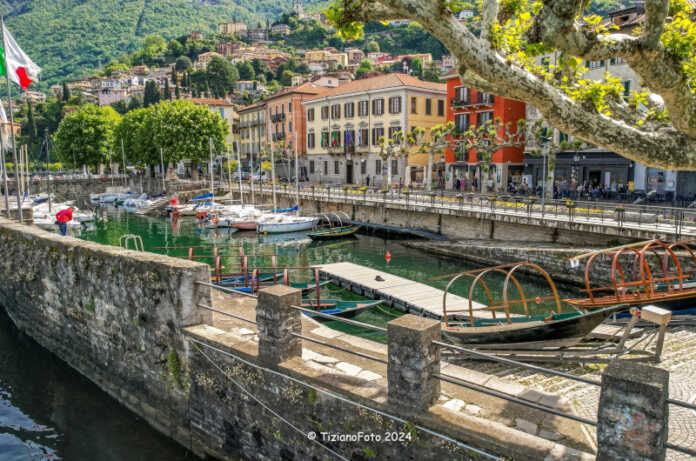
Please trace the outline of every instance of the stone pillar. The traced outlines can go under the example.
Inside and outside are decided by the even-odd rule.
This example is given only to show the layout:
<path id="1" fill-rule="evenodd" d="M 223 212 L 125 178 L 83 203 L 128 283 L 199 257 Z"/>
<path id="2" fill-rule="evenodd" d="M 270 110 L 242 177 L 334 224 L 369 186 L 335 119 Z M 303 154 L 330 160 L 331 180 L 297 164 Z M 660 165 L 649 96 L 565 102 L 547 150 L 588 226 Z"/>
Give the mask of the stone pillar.
<path id="1" fill-rule="evenodd" d="M 431 342 L 441 339 L 441 327 L 439 321 L 408 314 L 388 323 L 388 401 L 390 405 L 413 411 L 425 411 L 439 399 L 440 393 L 440 380 L 432 375 L 440 372 L 440 348 Z"/>
<path id="2" fill-rule="evenodd" d="M 668 433 L 668 390 L 669 372 L 662 369 L 626 361 L 608 364 L 602 376 L 597 429 L 598 451 L 596 460 L 624 460 L 661 461 L 665 460 L 666 444 Z"/>
<path id="3" fill-rule="evenodd" d="M 282 285 L 276 285 L 259 291 L 256 313 L 256 318 L 259 340 L 259 361 L 266 366 L 275 367 L 280 363 L 297 356 L 301 356 L 302 350 L 301 340 L 290 333 L 301 334 L 301 312 L 288 306 L 293 305 L 299 305 L 301 301 L 301 290 Z"/>

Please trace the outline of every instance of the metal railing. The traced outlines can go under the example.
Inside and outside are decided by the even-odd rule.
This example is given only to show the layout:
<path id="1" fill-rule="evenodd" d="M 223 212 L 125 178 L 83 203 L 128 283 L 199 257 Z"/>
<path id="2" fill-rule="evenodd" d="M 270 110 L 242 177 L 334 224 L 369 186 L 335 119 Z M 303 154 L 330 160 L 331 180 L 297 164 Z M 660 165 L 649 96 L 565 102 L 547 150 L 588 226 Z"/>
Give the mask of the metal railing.
<path id="1" fill-rule="evenodd" d="M 435 378 L 448 383 L 508 401 L 522 406 L 595 427 L 599 425 L 597 421 L 589 419 L 551 407 L 523 399 L 491 388 L 438 372 L 432 374 Z M 511 359 L 440 341 L 431 342 L 442 349 L 449 349 L 477 359 L 487 360 L 551 376 L 559 377 L 594 386 L 601 387 L 601 382 L 580 376 Z M 329 320 L 333 320 L 371 330 L 387 333 L 388 329 L 330 314 L 326 314 L 299 306 L 290 305 L 292 309 Z M 388 360 L 339 346 L 293 332 L 293 336 L 313 343 L 383 364 L 388 364 Z M 211 287 L 234 294 L 257 298 L 257 296 L 212 284 L 203 282 L 195 282 L 200 285 Z M 696 456 L 696 450 L 667 442 L 664 447 L 681 453 Z M 202 308 L 249 323 L 256 324 L 256 322 L 231 313 L 220 311 L 209 306 L 198 304 Z M 696 404 L 669 398 L 666 403 L 696 411 Z"/>
<path id="2" fill-rule="evenodd" d="M 377 204 L 426 207 L 433 211 L 442 210 L 466 212 L 479 212 L 582 224 L 634 229 L 673 235 L 678 238 L 682 236 L 696 236 L 696 209 L 648 205 L 616 204 L 618 203 L 572 200 L 546 200 L 543 204 L 540 198 L 509 195 L 467 193 L 454 195 L 446 194 L 442 191 L 430 192 L 402 187 L 394 187 L 390 190 L 385 188 L 361 186 L 305 185 L 299 193 L 302 198 L 349 201 Z M 262 191 L 270 193 L 272 189 L 266 186 Z"/>

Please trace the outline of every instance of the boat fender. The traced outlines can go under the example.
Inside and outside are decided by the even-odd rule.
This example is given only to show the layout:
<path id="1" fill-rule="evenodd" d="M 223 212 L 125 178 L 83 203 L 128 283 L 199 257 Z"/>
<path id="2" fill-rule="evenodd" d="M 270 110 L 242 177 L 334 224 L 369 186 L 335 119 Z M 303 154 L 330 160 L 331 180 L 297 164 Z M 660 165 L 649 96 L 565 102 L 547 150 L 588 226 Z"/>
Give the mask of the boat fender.
<path id="1" fill-rule="evenodd" d="M 554 320 L 554 314 L 552 313 L 550 314 L 549 315 L 549 316 L 544 319 L 544 322 L 550 322 Z"/>
<path id="2" fill-rule="evenodd" d="M 217 225 L 219 222 L 219 218 L 216 216 L 215 215 L 212 219 L 213 224 Z"/>

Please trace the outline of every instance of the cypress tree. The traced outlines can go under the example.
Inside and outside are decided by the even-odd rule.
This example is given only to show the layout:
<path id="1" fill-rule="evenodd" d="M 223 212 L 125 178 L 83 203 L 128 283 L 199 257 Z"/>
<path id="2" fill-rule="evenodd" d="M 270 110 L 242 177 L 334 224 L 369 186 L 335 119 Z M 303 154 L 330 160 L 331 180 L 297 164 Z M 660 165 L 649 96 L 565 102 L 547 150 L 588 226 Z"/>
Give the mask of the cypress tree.
<path id="1" fill-rule="evenodd" d="M 62 100 L 66 103 L 69 99 L 71 95 L 70 96 L 70 91 L 68 87 L 67 82 L 64 81 L 63 83 Z"/>
<path id="2" fill-rule="evenodd" d="M 171 100 L 171 94 L 170 90 L 169 83 L 168 79 L 165 79 L 165 83 L 163 91 L 163 99 Z"/>

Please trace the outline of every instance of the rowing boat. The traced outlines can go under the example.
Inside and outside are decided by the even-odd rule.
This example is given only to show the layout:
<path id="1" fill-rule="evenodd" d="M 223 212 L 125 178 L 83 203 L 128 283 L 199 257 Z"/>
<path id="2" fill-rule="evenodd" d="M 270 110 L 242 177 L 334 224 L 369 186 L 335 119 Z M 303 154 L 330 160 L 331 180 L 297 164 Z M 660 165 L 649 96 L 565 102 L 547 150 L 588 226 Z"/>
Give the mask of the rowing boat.
<path id="1" fill-rule="evenodd" d="M 322 229 L 308 233 L 307 236 L 313 240 L 329 240 L 345 238 L 353 235 L 359 228 L 359 226 L 343 226 L 324 229 Z"/>
<path id="2" fill-rule="evenodd" d="M 504 319 L 488 319 L 478 318 L 474 320 L 474 327 L 468 321 L 460 323 L 449 322 L 442 326 L 442 337 L 455 344 L 484 346 L 491 349 L 513 348 L 520 349 L 537 349 L 541 347 L 566 347 L 574 345 L 590 334 L 593 330 L 612 314 L 627 308 L 625 304 L 601 308 L 587 313 L 579 312 L 553 313 L 549 315 L 536 315 L 521 317 L 512 317 L 508 322 Z"/>
<path id="3" fill-rule="evenodd" d="M 376 300 L 350 301 L 330 299 L 322 299 L 318 304 L 316 299 L 306 299 L 302 301 L 301 307 L 316 310 L 321 313 L 334 315 L 342 317 L 353 317 L 358 313 L 372 308 L 382 302 L 382 299 Z M 310 317 L 315 317 L 312 313 L 306 313 L 304 314 Z"/>

